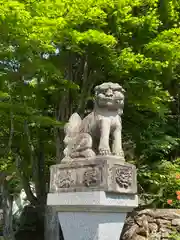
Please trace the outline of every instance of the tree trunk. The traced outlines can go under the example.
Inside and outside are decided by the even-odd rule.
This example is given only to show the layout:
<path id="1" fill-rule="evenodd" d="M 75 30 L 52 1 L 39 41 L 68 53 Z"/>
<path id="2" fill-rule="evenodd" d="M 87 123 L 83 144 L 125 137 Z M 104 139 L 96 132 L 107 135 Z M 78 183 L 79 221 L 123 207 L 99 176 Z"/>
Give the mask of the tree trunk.
<path id="1" fill-rule="evenodd" d="M 7 184 L 6 180 L 4 180 L 4 184 L 2 186 L 2 193 L 3 217 L 3 235 L 5 240 L 15 240 L 13 229 L 13 222 L 12 209 L 13 197 L 9 194 L 7 186 Z"/>

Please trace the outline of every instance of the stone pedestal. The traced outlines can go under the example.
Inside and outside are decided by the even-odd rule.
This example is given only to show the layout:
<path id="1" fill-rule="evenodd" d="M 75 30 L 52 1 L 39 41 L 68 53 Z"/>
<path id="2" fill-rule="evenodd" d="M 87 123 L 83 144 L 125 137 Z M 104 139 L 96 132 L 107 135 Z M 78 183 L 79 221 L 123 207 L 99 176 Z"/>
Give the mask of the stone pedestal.
<path id="1" fill-rule="evenodd" d="M 52 206 L 56 209 L 63 233 L 65 240 L 113 240 L 119 240 L 120 235 L 123 227 L 127 212 L 132 211 L 134 207 L 136 207 L 138 203 L 137 195 L 123 195 L 119 194 L 107 193 L 103 191 L 94 191 L 90 192 L 56 193 L 48 195 L 48 205 Z"/>
<path id="2" fill-rule="evenodd" d="M 55 209 L 64 235 L 64 240 L 119 240 L 120 235 L 122 230 L 127 213 L 131 211 L 138 206 L 138 198 L 136 194 L 136 170 L 134 166 L 125 162 L 121 158 L 110 156 L 108 157 L 97 157 L 88 161 L 78 161 L 68 162 L 52 166 L 50 172 L 51 170 L 50 192 L 48 195 L 47 204 Z"/>

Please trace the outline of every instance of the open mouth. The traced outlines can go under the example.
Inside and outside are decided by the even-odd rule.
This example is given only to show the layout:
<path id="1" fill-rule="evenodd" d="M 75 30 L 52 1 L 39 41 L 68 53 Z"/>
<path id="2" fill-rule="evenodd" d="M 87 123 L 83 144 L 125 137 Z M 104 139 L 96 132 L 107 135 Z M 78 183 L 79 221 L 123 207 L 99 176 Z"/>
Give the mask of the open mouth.
<path id="1" fill-rule="evenodd" d="M 110 97 L 106 97 L 103 99 L 108 100 L 112 100 L 110 101 L 114 100 Z"/>

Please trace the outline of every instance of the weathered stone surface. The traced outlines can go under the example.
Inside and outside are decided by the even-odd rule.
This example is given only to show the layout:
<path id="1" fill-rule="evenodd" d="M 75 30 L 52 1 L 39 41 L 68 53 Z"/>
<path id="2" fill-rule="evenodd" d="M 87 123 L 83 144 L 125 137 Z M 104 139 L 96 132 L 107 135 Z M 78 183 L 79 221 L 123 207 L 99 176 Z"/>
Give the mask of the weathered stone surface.
<path id="1" fill-rule="evenodd" d="M 173 233 L 175 232 L 180 233 L 180 211 L 176 209 L 159 209 L 155 210 L 151 209 L 146 209 L 139 211 L 135 211 L 133 212 L 127 217 L 125 225 L 121 235 L 121 240 L 129 240 L 140 239 L 143 237 L 148 240 L 162 240 L 169 239 L 168 237 Z"/>
<path id="2" fill-rule="evenodd" d="M 149 240 L 162 240 L 161 234 L 159 232 L 157 233 L 152 233 L 149 238 Z"/>
<path id="3" fill-rule="evenodd" d="M 175 209 L 161 209 L 157 210 L 153 213 L 155 213 L 155 217 L 157 218 L 168 219 L 168 220 L 176 218 L 180 218 L 180 213 L 177 213 L 179 212 Z"/>
<path id="4" fill-rule="evenodd" d="M 138 235 L 137 235 L 133 237 L 132 240 L 147 240 L 147 237 Z"/>
<path id="5" fill-rule="evenodd" d="M 161 219 L 157 219 L 156 221 L 159 226 L 166 225 L 170 225 L 171 224 L 171 220 Z"/>
<path id="6" fill-rule="evenodd" d="M 131 225 L 133 226 L 126 224 L 125 229 L 123 233 L 124 233 L 121 239 L 123 240 L 124 239 L 134 239 L 132 238 L 136 239 L 134 238 L 139 235 L 137 235 L 138 228 L 139 228 L 137 224 Z"/>
<path id="7" fill-rule="evenodd" d="M 148 223 L 149 233 L 156 233 L 158 230 L 158 225 L 155 223 Z"/>
<path id="8" fill-rule="evenodd" d="M 168 238 L 170 235 L 170 233 L 166 231 L 163 232 L 161 231 L 162 232 L 161 237 L 164 238 Z"/>
<path id="9" fill-rule="evenodd" d="M 163 233 L 171 233 L 172 230 L 163 226 L 159 228 L 159 231 Z M 166 237 L 165 235 L 164 237 Z"/>
<path id="10" fill-rule="evenodd" d="M 95 87 L 95 102 L 93 111 L 87 116 L 83 119 L 76 113 L 72 114 L 68 122 L 65 126 L 65 135 L 64 142 L 66 146 L 64 153 L 65 157 L 61 162 L 80 159 L 90 159 L 97 155 L 114 155 L 123 157 L 124 155 L 122 148 L 122 143 L 121 130 L 122 132 L 121 116 L 123 112 L 124 100 L 124 90 L 118 83 L 107 82 Z M 112 145 L 110 139 L 110 134 L 113 138 Z"/>
<path id="11" fill-rule="evenodd" d="M 180 226 L 180 219 L 179 218 L 177 219 L 173 219 L 172 222 L 172 226 Z"/>
<path id="12" fill-rule="evenodd" d="M 135 194 L 137 192 L 136 171 L 134 165 L 130 164 L 124 162 L 122 158 L 114 156 L 97 156 L 93 159 L 88 161 L 87 160 L 73 161 L 70 163 L 63 163 L 56 165 L 51 166 L 50 171 L 51 176 L 50 177 L 50 193 L 61 192 L 83 191 L 102 190 L 109 192 L 115 192 L 131 194 Z"/>

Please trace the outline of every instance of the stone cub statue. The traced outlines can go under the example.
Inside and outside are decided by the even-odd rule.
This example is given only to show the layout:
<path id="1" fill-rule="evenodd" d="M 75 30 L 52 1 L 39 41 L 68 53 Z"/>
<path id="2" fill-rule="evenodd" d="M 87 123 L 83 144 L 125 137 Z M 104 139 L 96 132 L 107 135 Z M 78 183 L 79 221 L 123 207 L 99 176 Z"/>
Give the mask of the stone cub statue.
<path id="1" fill-rule="evenodd" d="M 122 143 L 121 134 L 122 127 L 121 120 L 121 116 L 123 112 L 124 100 L 124 90 L 119 84 L 115 83 L 107 82 L 95 87 L 95 103 L 93 111 L 83 119 L 76 113 L 72 114 L 68 122 L 65 126 L 65 137 L 64 142 L 66 146 L 64 153 L 65 157 L 63 160 L 79 158 L 91 158 L 97 155 L 111 155 L 111 154 L 123 157 Z"/>

